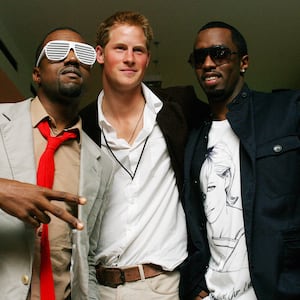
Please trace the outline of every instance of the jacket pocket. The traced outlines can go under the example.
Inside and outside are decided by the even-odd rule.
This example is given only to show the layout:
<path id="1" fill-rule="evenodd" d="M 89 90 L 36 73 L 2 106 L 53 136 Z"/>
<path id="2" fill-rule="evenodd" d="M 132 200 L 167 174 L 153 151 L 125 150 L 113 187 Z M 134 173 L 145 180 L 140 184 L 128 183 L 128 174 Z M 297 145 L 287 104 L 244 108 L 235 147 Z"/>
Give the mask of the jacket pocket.
<path id="1" fill-rule="evenodd" d="M 298 136 L 294 135 L 289 135 L 291 136 L 285 136 L 271 141 L 258 146 L 256 155 L 257 159 L 259 159 L 268 156 L 275 156 L 280 155 L 286 152 L 296 150 L 300 148 L 300 141 Z"/>
<path id="2" fill-rule="evenodd" d="M 284 198 L 288 195 L 300 195 L 300 187 L 299 183 L 300 173 L 300 141 L 298 136 L 294 135 L 288 135 L 257 145 L 256 154 L 256 167 L 255 165 L 256 172 L 257 190 L 258 196 L 271 198 L 275 208 L 278 201 L 278 205 L 283 205 L 282 210 L 285 205 L 288 212 L 290 203 L 285 203 L 280 200 Z"/>

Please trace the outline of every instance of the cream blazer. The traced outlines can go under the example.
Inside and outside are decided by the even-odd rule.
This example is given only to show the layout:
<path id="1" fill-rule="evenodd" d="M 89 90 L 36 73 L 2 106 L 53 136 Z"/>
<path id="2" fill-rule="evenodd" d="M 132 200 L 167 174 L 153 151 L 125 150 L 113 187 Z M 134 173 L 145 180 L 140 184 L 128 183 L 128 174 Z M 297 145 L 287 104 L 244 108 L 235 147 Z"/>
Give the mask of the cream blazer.
<path id="1" fill-rule="evenodd" d="M 72 300 L 98 299 L 96 282 L 94 256 L 99 240 L 100 228 L 104 211 L 107 203 L 107 196 L 109 187 L 113 174 L 113 162 L 85 133 L 81 132 L 80 189 L 79 193 L 87 198 L 87 204 L 78 208 L 79 219 L 83 221 L 85 226 L 83 231 L 73 230 L 72 244 L 71 284 Z M 31 226 L 8 214 L 0 209 L 0 299 L 26 300 L 30 285 L 32 265 L 34 254 L 34 230 Z M 0 104 L 0 178 L 6 178 L 36 184 L 36 168 L 34 156 L 30 106 L 31 98 L 18 103 Z"/>

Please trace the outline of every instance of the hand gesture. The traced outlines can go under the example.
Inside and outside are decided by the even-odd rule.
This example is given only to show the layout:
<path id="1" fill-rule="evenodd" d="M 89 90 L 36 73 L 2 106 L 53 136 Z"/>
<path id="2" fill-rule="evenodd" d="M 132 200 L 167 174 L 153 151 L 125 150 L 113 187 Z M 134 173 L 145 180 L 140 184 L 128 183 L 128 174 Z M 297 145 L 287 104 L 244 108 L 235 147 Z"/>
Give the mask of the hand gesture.
<path id="1" fill-rule="evenodd" d="M 40 223 L 50 223 L 50 218 L 47 212 L 52 214 L 71 225 L 74 229 L 82 230 L 83 224 L 78 219 L 62 208 L 51 203 L 51 200 L 66 201 L 64 202 L 74 203 L 82 205 L 86 203 L 86 199 L 83 197 L 65 192 L 57 191 L 31 184 L 7 179 L 0 179 L 0 208 L 7 213 L 35 227 L 39 227 Z"/>

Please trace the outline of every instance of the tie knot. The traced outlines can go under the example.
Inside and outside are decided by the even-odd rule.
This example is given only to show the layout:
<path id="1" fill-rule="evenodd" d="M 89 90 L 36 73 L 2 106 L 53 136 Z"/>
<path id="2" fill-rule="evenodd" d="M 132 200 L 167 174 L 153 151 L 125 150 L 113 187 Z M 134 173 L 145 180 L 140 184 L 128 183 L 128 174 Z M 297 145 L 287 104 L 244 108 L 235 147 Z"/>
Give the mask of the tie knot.
<path id="1" fill-rule="evenodd" d="M 67 140 L 76 138 L 77 137 L 77 133 L 73 131 L 64 131 L 61 135 L 57 136 L 51 136 L 50 132 L 50 128 L 49 124 L 47 120 L 43 120 L 45 121 L 40 122 L 37 127 L 41 133 L 47 140 L 47 149 L 50 150 L 55 151 L 60 145 L 62 143 Z"/>

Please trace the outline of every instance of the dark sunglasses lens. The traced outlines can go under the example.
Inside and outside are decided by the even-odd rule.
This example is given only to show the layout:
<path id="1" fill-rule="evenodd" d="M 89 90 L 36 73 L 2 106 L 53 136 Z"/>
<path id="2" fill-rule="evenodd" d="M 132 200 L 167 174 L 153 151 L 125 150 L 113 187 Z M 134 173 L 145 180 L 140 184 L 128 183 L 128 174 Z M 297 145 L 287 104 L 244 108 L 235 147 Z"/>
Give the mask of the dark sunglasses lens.
<path id="1" fill-rule="evenodd" d="M 195 49 L 193 53 L 191 54 L 189 62 L 190 62 L 193 67 L 197 68 L 201 68 L 207 56 L 209 55 L 216 65 L 221 65 L 228 62 L 230 59 L 231 54 L 233 54 L 229 48 L 218 46 L 214 47 L 198 49 Z"/>
<path id="2" fill-rule="evenodd" d="M 230 49 L 221 47 L 215 47 L 210 49 L 210 55 L 211 57 L 217 65 L 220 65 L 228 61 L 230 57 L 231 53 Z"/>
<path id="3" fill-rule="evenodd" d="M 207 49 L 195 49 L 192 55 L 193 55 L 193 58 L 195 67 L 199 67 L 204 63 L 206 56 L 207 58 L 208 53 Z"/>

